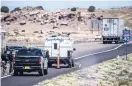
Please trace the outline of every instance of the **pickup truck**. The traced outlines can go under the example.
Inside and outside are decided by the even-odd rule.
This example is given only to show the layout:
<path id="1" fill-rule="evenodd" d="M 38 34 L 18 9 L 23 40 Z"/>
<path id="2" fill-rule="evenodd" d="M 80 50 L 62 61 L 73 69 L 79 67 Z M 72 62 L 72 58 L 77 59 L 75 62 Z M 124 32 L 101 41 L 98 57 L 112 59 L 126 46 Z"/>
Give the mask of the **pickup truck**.
<path id="1" fill-rule="evenodd" d="M 17 52 L 15 56 L 14 54 L 14 62 L 13 60 L 14 64 L 14 75 L 18 75 L 18 73 L 21 75 L 23 75 L 23 72 L 28 72 L 37 71 L 39 74 L 40 75 L 42 76 L 48 74 L 48 60 L 45 56 L 45 54 L 44 50 L 43 50 L 36 48 L 29 48 L 25 49 L 22 49 Z"/>

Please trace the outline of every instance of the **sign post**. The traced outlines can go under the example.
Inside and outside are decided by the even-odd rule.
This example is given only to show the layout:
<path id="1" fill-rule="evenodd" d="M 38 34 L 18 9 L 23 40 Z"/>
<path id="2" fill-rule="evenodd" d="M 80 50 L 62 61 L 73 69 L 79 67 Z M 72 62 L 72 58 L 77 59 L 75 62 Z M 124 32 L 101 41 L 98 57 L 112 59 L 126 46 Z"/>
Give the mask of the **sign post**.
<path id="1" fill-rule="evenodd" d="M 126 46 L 128 41 L 129 43 L 131 36 L 131 31 L 126 29 L 124 30 L 123 31 L 123 40 L 126 44 Z M 127 58 L 127 46 L 126 48 L 126 60 Z"/>

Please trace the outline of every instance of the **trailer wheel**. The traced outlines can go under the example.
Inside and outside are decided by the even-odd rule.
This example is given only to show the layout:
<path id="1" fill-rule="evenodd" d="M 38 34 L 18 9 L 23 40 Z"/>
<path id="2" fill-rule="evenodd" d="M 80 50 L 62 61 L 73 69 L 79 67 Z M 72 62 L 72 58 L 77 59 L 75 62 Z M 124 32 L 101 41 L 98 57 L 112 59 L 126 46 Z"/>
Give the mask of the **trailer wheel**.
<path id="1" fill-rule="evenodd" d="M 115 44 L 118 44 L 120 42 L 116 41 L 115 40 Z"/>
<path id="2" fill-rule="evenodd" d="M 106 44 L 106 41 L 103 41 L 103 44 Z"/>
<path id="3" fill-rule="evenodd" d="M 22 76 L 23 75 L 23 71 L 20 71 L 20 75 Z"/>
<path id="4" fill-rule="evenodd" d="M 108 41 L 108 44 L 112 44 L 112 41 Z"/>
<path id="5" fill-rule="evenodd" d="M 52 67 L 52 63 L 48 63 L 48 67 Z"/>

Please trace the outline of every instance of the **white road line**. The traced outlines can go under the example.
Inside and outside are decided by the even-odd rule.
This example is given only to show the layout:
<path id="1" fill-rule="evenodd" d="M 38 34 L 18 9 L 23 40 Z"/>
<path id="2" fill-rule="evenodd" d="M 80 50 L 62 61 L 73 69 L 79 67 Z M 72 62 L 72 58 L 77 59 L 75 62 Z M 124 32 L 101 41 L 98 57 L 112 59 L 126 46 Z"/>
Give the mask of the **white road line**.
<path id="1" fill-rule="evenodd" d="M 79 68 L 81 68 L 81 64 L 79 64 Z"/>
<path id="2" fill-rule="evenodd" d="M 125 44 L 120 44 L 118 47 L 114 48 L 116 50 L 117 49 L 123 45 Z"/>
<path id="3" fill-rule="evenodd" d="M 4 78 L 11 76 L 12 75 L 9 75 L 1 77 L 1 79 Z"/>
<path id="4" fill-rule="evenodd" d="M 123 45 L 125 44 L 122 44 L 117 47 L 113 49 L 108 50 L 95 53 L 86 55 L 79 57 L 75 58 L 75 60 L 86 57 L 86 56 L 90 56 L 95 55 L 101 53 L 112 51 L 117 49 Z M 9 75 L 1 77 L 1 79 L 4 78 L 11 76 L 12 75 Z M 81 63 L 79 66 L 80 69 L 81 65 Z"/>
<path id="5" fill-rule="evenodd" d="M 117 49 L 123 45 L 125 44 L 122 44 L 116 47 L 116 48 L 104 51 L 99 52 L 86 55 L 75 58 L 75 60 L 80 59 L 85 57 L 94 55 L 107 52 L 112 51 Z"/>

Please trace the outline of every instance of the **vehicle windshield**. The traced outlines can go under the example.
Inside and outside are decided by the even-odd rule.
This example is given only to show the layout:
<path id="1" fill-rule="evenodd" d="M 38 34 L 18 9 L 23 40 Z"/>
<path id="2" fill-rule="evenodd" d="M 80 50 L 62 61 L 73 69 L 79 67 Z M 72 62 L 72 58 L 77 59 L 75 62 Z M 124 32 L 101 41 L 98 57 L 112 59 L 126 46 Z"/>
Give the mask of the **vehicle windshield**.
<path id="1" fill-rule="evenodd" d="M 22 49 L 18 51 L 17 54 L 17 55 L 26 56 L 42 56 L 41 50 L 35 49 Z"/>
<path id="2" fill-rule="evenodd" d="M 21 49 L 23 47 L 19 46 L 10 46 L 9 49 Z"/>

